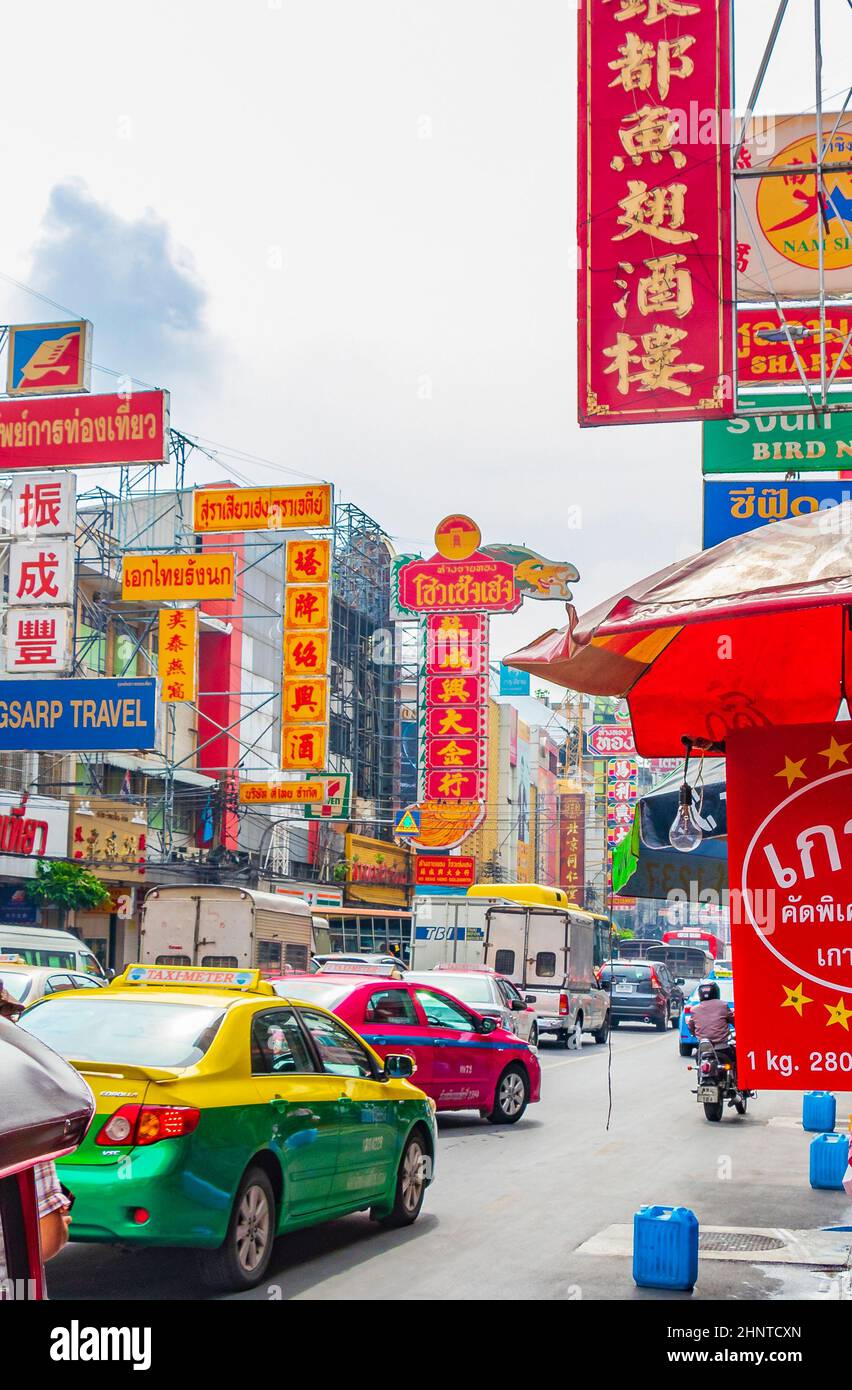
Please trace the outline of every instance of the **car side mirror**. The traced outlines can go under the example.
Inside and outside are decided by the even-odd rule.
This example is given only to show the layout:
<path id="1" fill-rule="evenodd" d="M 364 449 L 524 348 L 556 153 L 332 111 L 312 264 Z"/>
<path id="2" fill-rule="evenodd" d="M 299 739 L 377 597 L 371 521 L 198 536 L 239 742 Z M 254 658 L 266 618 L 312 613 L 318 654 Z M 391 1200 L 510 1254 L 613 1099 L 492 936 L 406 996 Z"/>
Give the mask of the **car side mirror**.
<path id="1" fill-rule="evenodd" d="M 536 996 L 531 994 L 526 994 L 524 997 L 524 1003 L 528 1005 L 534 1005 L 536 1001 Z"/>
<path id="2" fill-rule="evenodd" d="M 493 1017 L 485 1016 L 480 1019 L 477 1024 L 477 1031 L 484 1034 L 492 1033 L 499 1025 L 499 1020 Z"/>
<path id="3" fill-rule="evenodd" d="M 389 1054 L 385 1059 L 383 1071 L 383 1078 L 387 1080 L 397 1080 L 410 1078 L 414 1074 L 416 1067 L 413 1059 L 405 1054 Z"/>
<path id="4" fill-rule="evenodd" d="M 525 1011 L 527 1007 L 527 1000 L 512 998 L 510 1002 L 510 1007 L 512 1011 Z"/>
<path id="5" fill-rule="evenodd" d="M 685 984 L 685 978 L 677 978 L 675 982 L 677 985 L 682 986 Z"/>

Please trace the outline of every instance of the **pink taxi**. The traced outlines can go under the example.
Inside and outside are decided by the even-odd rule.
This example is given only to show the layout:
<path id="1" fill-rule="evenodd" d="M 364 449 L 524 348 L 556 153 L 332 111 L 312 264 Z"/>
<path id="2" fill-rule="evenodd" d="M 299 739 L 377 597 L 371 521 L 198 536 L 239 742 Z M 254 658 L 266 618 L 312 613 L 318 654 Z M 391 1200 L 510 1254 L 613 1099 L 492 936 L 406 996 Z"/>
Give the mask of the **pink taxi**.
<path id="1" fill-rule="evenodd" d="M 270 981 L 276 991 L 290 999 L 318 1004 L 341 1017 L 383 1057 L 390 1053 L 411 1055 L 417 1067 L 413 1083 L 434 1101 L 438 1111 L 476 1109 L 493 1124 L 513 1124 L 521 1118 L 528 1104 L 539 1101 L 541 1073 L 536 1051 L 517 1036 L 500 1027 L 494 1019 L 479 1014 L 442 989 L 378 973 L 339 973 L 326 966 L 312 975 L 293 975 Z"/>

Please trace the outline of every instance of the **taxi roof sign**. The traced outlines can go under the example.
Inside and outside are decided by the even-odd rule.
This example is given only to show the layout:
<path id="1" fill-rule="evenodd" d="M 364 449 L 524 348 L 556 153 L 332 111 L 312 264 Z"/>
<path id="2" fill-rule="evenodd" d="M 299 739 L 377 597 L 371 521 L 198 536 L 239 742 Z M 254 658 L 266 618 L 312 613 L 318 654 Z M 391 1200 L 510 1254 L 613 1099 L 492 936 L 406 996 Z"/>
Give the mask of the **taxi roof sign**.
<path id="1" fill-rule="evenodd" d="M 394 963 L 387 962 L 326 961 L 322 964 L 316 974 L 348 974 L 368 976 L 379 976 L 387 978 L 402 978 L 402 973 Z"/>
<path id="2" fill-rule="evenodd" d="M 230 989 L 235 991 L 264 993 L 271 992 L 271 987 L 262 979 L 260 969 L 224 969 L 209 967 L 145 964 L 134 964 L 127 967 L 123 974 L 112 982 L 114 986 L 153 985 L 186 988 Z"/>

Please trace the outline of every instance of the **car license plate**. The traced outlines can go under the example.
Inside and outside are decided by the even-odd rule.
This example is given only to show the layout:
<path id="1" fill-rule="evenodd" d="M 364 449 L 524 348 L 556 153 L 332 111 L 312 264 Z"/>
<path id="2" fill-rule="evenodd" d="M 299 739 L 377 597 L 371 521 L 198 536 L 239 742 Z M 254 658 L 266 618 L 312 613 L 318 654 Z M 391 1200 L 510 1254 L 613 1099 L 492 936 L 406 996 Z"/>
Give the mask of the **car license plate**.
<path id="1" fill-rule="evenodd" d="M 636 985 L 632 984 L 621 984 L 616 986 L 615 993 L 620 994 L 630 994 L 636 992 Z"/>
<path id="2" fill-rule="evenodd" d="M 719 1098 L 719 1088 L 715 1086 L 702 1086 L 698 1088 L 698 1101 L 713 1103 L 718 1102 Z"/>

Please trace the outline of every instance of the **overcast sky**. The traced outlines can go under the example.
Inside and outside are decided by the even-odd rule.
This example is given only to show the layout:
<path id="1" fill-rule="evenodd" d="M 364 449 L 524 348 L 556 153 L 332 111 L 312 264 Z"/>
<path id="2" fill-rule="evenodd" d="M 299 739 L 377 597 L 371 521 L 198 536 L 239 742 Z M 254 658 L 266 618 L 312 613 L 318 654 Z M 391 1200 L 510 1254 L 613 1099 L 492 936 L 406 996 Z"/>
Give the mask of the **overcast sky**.
<path id="1" fill-rule="evenodd" d="M 485 541 L 516 541 L 579 566 L 576 604 L 583 610 L 632 580 L 700 547 L 700 427 L 688 426 L 577 429 L 575 370 L 575 5 L 569 0 L 86 0 L 44 0 L 6 12 L 2 151 L 6 194 L 0 232 L 0 270 L 95 322 L 95 362 L 172 391 L 172 424 L 185 431 L 336 484 L 339 497 L 358 503 L 385 527 L 399 549 L 429 548 L 435 521 L 450 511 L 467 511 L 480 523 Z M 760 110 L 789 111 L 813 108 L 812 0 L 793 0 Z M 845 0 L 823 0 L 826 37 L 824 91 L 829 108 L 850 78 L 852 12 Z M 774 0 L 737 0 L 738 98 L 746 95 L 776 6 Z M 519 615 L 494 624 L 494 651 L 500 655 L 562 619 L 560 605 L 527 603 Z M 51 318 L 51 308 L 0 280 L 9 322 Z M 287 481 L 277 469 L 242 461 L 240 470 L 262 482 Z M 97 372 L 94 389 L 115 389 L 115 377 Z M 202 460 L 193 481 L 223 474 Z M 571 507 L 582 509 L 579 530 L 565 526 Z"/>

